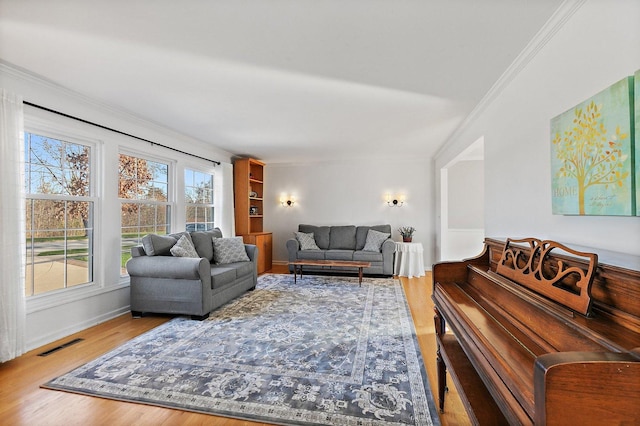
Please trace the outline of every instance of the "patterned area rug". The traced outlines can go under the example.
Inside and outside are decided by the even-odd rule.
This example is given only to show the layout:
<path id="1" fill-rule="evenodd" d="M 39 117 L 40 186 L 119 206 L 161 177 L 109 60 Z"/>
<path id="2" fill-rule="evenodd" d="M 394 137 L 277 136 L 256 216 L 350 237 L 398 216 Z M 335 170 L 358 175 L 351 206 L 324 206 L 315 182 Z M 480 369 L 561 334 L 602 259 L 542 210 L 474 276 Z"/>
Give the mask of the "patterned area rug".
<path id="1" fill-rule="evenodd" d="M 177 317 L 91 362 L 47 383 L 43 387 L 120 400 L 143 403 L 237 418 L 280 424 L 337 425 L 370 425 L 383 424 L 438 425 L 439 421 L 427 380 L 411 317 L 401 284 L 398 280 L 366 278 L 359 288 L 357 278 L 305 276 L 294 285 L 292 275 L 273 275 L 260 276 L 257 289 L 214 311 L 208 320 L 199 322 Z"/>

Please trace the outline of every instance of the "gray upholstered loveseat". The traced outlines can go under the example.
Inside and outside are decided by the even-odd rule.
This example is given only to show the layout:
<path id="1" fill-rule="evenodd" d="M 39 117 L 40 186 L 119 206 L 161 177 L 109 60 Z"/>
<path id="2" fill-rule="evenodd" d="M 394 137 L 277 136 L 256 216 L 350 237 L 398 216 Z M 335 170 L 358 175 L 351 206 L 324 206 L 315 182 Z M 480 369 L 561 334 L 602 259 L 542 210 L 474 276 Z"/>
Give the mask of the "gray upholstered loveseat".
<path id="1" fill-rule="evenodd" d="M 167 235 L 150 234 L 143 238 L 143 245 L 132 247 L 132 258 L 128 260 L 126 266 L 130 279 L 130 303 L 133 316 L 139 316 L 147 312 L 191 315 L 192 319 L 203 319 L 208 317 L 210 312 L 247 291 L 255 288 L 257 281 L 257 247 L 253 245 L 243 244 L 241 238 L 223 238 L 219 228 L 212 231 L 185 232 Z M 183 236 L 192 242 L 191 249 L 195 249 L 194 257 L 179 257 L 181 253 L 178 242 Z M 244 256 L 246 260 L 235 262 Z"/>
<path id="2" fill-rule="evenodd" d="M 395 244 L 391 238 L 391 225 L 365 226 L 319 226 L 300 224 L 298 228 L 298 233 L 312 234 L 318 249 L 302 249 L 298 236 L 285 242 L 288 252 L 289 263 L 299 259 L 317 259 L 363 261 L 371 262 L 371 267 L 363 269 L 365 274 L 393 276 L 393 268 Z M 390 235 L 386 239 L 382 238 L 380 248 L 374 247 L 375 251 L 367 246 L 369 230 Z M 353 272 L 353 268 L 328 267 L 319 267 L 305 266 L 304 271 L 322 272 L 343 270 Z M 289 271 L 293 273 L 293 266 L 289 265 Z"/>

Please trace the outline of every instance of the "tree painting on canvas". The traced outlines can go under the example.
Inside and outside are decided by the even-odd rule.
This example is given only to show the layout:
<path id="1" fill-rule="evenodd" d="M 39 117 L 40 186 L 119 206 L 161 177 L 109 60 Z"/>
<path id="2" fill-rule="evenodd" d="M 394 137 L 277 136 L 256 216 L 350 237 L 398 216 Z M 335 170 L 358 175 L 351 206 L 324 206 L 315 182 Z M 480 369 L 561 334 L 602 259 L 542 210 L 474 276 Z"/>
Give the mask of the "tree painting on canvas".
<path id="1" fill-rule="evenodd" d="M 615 215 L 626 216 L 635 214 L 633 187 L 631 124 L 633 115 L 633 77 L 627 77 L 569 110 L 551 120 L 551 142 L 552 202 L 553 214 L 578 215 Z"/>

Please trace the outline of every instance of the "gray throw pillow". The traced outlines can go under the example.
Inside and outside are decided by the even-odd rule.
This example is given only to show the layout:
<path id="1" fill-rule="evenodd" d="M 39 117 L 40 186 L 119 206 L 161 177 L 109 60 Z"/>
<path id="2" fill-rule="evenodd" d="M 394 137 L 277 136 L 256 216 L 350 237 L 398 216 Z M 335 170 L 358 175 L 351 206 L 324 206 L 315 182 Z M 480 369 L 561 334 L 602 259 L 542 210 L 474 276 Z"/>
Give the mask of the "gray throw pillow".
<path id="1" fill-rule="evenodd" d="M 146 254 L 149 256 L 166 255 L 170 253 L 170 249 L 176 244 L 177 238 L 167 235 L 147 234 L 142 239 L 142 243 Z"/>
<path id="2" fill-rule="evenodd" d="M 382 244 L 390 237 L 390 234 L 381 232 L 371 229 L 369 229 L 363 251 L 380 252 Z"/>
<path id="3" fill-rule="evenodd" d="M 387 233 L 391 234 L 392 230 L 391 231 L 391 226 L 387 224 L 388 225 L 358 226 L 356 232 L 356 250 L 362 250 L 364 247 L 369 229 L 373 229 L 380 232 Z"/>
<path id="4" fill-rule="evenodd" d="M 300 250 L 320 250 L 315 241 L 314 237 L 314 233 L 294 232 L 295 236 L 298 241 L 300 245 Z"/>
<path id="5" fill-rule="evenodd" d="M 232 237 L 230 238 L 215 238 L 211 241 L 213 242 L 214 253 L 213 257 L 216 264 L 225 264 L 243 261 L 250 261 L 245 249 L 244 243 L 242 237 Z"/>
<path id="6" fill-rule="evenodd" d="M 185 257 L 198 258 L 200 257 L 194 247 L 193 243 L 187 237 L 183 235 L 177 242 L 170 250 L 171 254 L 176 257 Z"/>

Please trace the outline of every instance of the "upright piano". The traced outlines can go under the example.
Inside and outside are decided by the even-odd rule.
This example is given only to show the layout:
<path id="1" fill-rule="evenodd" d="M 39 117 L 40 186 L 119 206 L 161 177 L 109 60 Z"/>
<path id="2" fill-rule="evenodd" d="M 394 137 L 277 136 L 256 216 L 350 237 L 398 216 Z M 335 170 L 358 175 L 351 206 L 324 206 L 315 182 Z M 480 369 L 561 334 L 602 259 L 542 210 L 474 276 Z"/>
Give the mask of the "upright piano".
<path id="1" fill-rule="evenodd" d="M 477 257 L 455 262 L 441 262 L 433 265 L 433 295 L 437 344 L 438 394 L 440 410 L 446 410 L 447 372 L 456 385 L 471 422 L 482 425 L 581 425 L 640 424 L 640 273 L 637 269 L 599 262 L 597 253 L 575 250 L 559 243 L 532 238 L 503 240 L 486 238 L 483 252 Z"/>

